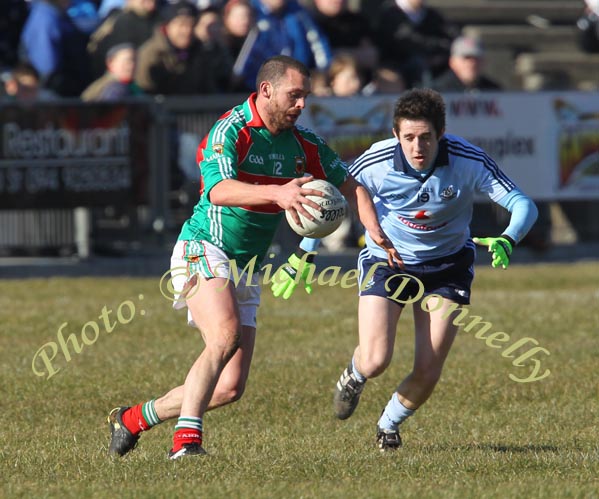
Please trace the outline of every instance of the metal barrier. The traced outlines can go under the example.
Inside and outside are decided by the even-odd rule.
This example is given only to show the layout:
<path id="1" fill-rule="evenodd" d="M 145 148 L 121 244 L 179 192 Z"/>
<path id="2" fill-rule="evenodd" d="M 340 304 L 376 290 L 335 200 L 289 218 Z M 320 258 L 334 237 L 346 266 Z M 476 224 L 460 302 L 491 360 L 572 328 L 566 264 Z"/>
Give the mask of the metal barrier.
<path id="1" fill-rule="evenodd" d="M 175 147 L 179 134 L 205 133 L 216 119 L 229 107 L 232 100 L 205 97 L 196 99 L 139 99 L 114 103 L 86 103 L 72 99 L 64 99 L 27 106 L 14 103 L 0 104 L 0 126 L 3 134 L 0 143 L 0 254 L 61 253 L 77 252 L 80 257 L 88 256 L 90 235 L 94 247 L 103 251 L 113 251 L 126 247 L 127 243 L 158 244 L 176 224 L 172 219 L 171 200 L 179 197 L 180 186 L 176 184 L 178 153 Z"/>
<path id="2" fill-rule="evenodd" d="M 128 247 L 144 248 L 169 246 L 197 201 L 199 170 L 195 161 L 197 145 L 222 113 L 247 99 L 247 95 L 215 95 L 192 97 L 149 98 L 115 103 L 89 103 L 68 99 L 42 103 L 27 107 L 12 104 L 0 104 L 0 255 L 46 251 L 60 253 L 75 252 L 84 257 L 91 251 L 126 251 Z M 372 140 L 361 131 L 352 130 L 357 121 L 345 118 L 345 113 L 359 113 L 361 127 L 377 125 L 374 134 L 387 134 L 391 126 L 388 113 L 382 118 L 381 103 L 359 99 L 348 102 L 312 98 L 311 107 L 304 113 L 310 127 L 322 134 L 340 154 L 361 152 Z M 583 214 L 577 209 L 571 224 L 584 220 L 585 227 L 576 227 L 583 240 L 599 240 L 599 225 L 593 213 L 598 202 L 588 197 Z M 454 115 L 449 127 L 466 136 Z M 461 109 L 453 96 L 449 98 L 449 110 Z M 497 122 L 498 114 L 493 122 L 498 134 L 506 135 Z M 472 126 L 480 136 L 480 127 L 475 122 Z M 503 162 L 509 168 L 511 159 L 506 156 Z M 474 120 L 463 118 L 463 127 Z M 498 97 L 493 106 L 502 105 Z M 531 147 L 534 151 L 547 149 Z"/>
<path id="3" fill-rule="evenodd" d="M 8 211 L 0 211 L 0 251 L 8 255 L 12 252 L 23 253 L 41 251 L 53 248 L 58 252 L 73 252 L 76 246 L 75 233 L 74 215 L 72 210 L 52 210 L 48 211 L 36 210 L 10 210 Z"/>

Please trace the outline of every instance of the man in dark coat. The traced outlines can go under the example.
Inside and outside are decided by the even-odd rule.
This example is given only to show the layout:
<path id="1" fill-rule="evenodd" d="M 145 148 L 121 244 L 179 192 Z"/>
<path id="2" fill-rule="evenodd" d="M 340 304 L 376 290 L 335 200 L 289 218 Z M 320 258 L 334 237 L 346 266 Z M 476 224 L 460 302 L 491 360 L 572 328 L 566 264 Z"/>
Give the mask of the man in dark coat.
<path id="1" fill-rule="evenodd" d="M 175 95 L 189 95 L 211 93 L 218 91 L 215 81 L 210 72 L 210 65 L 200 41 L 194 36 L 194 29 L 198 13 L 196 7 L 185 0 L 176 3 L 167 5 L 161 14 L 165 22 L 156 29 L 153 36 L 139 48 L 135 79 L 141 88 L 147 93 L 152 94 Z"/>

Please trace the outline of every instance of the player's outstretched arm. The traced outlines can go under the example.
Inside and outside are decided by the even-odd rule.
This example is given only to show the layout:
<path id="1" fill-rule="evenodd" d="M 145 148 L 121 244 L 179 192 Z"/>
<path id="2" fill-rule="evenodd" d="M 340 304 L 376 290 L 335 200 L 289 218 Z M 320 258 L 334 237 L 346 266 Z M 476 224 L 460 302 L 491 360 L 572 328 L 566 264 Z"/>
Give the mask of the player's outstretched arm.
<path id="1" fill-rule="evenodd" d="M 538 215 L 538 211 L 533 201 L 518 190 L 514 189 L 497 203 L 507 209 L 511 214 L 510 223 L 501 236 L 497 237 L 493 237 L 473 238 L 473 241 L 477 244 L 488 248 L 488 252 L 492 253 L 492 268 L 503 267 L 505 270 L 509 265 L 514 246 L 523 239 L 535 223 Z"/>

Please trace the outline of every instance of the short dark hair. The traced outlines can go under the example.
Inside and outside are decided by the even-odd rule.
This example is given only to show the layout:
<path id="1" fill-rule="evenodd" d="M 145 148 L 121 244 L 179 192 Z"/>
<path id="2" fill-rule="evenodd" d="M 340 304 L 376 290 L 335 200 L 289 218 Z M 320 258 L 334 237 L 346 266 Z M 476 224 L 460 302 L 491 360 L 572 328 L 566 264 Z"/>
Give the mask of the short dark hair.
<path id="1" fill-rule="evenodd" d="M 310 78 L 310 73 L 308 69 L 304 64 L 297 60 L 288 56 L 281 55 L 277 55 L 266 60 L 261 66 L 258 72 L 256 80 L 256 89 L 259 89 L 260 85 L 263 81 L 269 81 L 274 85 L 284 76 L 287 69 L 292 69 L 296 70 L 306 77 Z"/>
<path id="2" fill-rule="evenodd" d="M 40 75 L 34 66 L 27 62 L 21 62 L 13 68 L 9 73 L 11 78 L 16 79 L 25 76 L 33 77 L 35 80 L 40 81 Z"/>
<path id="3" fill-rule="evenodd" d="M 428 88 L 417 88 L 406 91 L 397 101 L 394 110 L 393 125 L 396 132 L 399 132 L 399 123 L 402 119 L 419 120 L 423 119 L 429 121 L 433 126 L 438 136 L 441 134 L 445 127 L 446 118 L 445 105 L 443 98 L 438 92 Z"/>
<path id="4" fill-rule="evenodd" d="M 125 42 L 126 43 L 121 43 L 114 45 L 107 50 L 105 58 L 106 60 L 107 61 L 113 58 L 116 54 L 122 50 L 131 50 L 131 49 L 135 50 L 135 46 L 131 43 Z"/>

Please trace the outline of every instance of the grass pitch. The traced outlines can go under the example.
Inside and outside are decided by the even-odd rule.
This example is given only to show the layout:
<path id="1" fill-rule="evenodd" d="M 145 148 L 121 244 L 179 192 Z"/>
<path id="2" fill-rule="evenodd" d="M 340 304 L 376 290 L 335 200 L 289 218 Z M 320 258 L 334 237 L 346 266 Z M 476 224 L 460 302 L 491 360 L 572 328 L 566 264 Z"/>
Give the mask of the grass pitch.
<path id="1" fill-rule="evenodd" d="M 2 282 L 0 301 L 1 440 L 0 455 L 1 497 L 118 497 L 300 498 L 599 497 L 599 402 L 597 364 L 599 357 L 599 264 L 513 266 L 506 272 L 478 266 L 470 311 L 510 336 L 510 343 L 529 336 L 551 353 L 535 355 L 551 373 L 546 379 L 530 383 L 515 383 L 508 376 L 531 368 L 513 366 L 512 361 L 471 333 L 460 332 L 449 358 L 441 381 L 430 401 L 403 426 L 404 448 L 392 455 L 381 455 L 374 445 L 375 422 L 397 383 L 410 369 L 413 347 L 411 309 L 401 319 L 393 364 L 382 376 L 369 382 L 355 415 L 344 423 L 332 415 L 332 390 L 357 341 L 357 299 L 355 289 L 317 288 L 310 298 L 301 292 L 288 301 L 276 301 L 265 289 L 260 309 L 258 339 L 248 387 L 242 401 L 208 414 L 205 419 L 207 458 L 169 462 L 166 457 L 174 424 L 168 422 L 143 435 L 138 448 L 123 459 L 109 459 L 106 415 L 113 406 L 148 400 L 181 383 L 202 346 L 199 334 L 185 325 L 185 314 L 173 311 L 158 289 L 158 279 L 38 279 Z M 58 349 L 51 367 L 58 371 L 49 379 L 33 374 L 32 361 L 39 348 L 53 341 Z M 63 336 L 76 335 L 80 353 L 69 343 L 70 360 L 66 359 L 56 336 L 64 322 Z M 45 367 L 40 356 L 34 366 L 43 375 Z M 49 359 L 53 348 L 50 343 L 44 348 Z"/>

